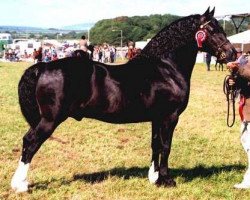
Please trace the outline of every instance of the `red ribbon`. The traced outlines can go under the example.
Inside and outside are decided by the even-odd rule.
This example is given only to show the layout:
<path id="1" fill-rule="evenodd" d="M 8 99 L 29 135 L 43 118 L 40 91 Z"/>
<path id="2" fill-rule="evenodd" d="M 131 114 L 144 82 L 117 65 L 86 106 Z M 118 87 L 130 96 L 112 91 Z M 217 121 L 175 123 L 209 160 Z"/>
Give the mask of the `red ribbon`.
<path id="1" fill-rule="evenodd" d="M 239 108 L 239 114 L 242 122 L 244 120 L 243 109 L 243 108 L 245 104 L 245 97 L 241 95 L 240 97 Z"/>
<path id="2" fill-rule="evenodd" d="M 198 30 L 196 33 L 195 38 L 197 42 L 198 48 L 202 48 L 202 44 L 206 39 L 207 35 L 205 31 L 203 30 Z"/>

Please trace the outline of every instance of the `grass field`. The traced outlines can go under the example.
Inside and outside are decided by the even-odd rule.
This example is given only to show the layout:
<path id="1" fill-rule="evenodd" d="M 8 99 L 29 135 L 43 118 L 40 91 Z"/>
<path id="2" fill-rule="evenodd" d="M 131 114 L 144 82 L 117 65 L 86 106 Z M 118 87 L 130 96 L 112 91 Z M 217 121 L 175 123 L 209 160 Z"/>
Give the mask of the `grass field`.
<path id="1" fill-rule="evenodd" d="M 227 128 L 225 121 L 226 115 L 226 101 L 222 89 L 223 78 L 228 73 L 214 70 L 207 72 L 205 65 L 196 65 L 192 77 L 190 101 L 188 107 L 181 117 L 174 134 L 170 163 L 171 172 L 177 183 L 177 188 L 159 188 L 150 184 L 147 178 L 148 168 L 150 164 L 151 154 L 150 144 L 151 128 L 150 123 L 142 123 L 122 125 L 113 125 L 90 119 L 85 119 L 79 123 L 70 118 L 58 128 L 53 135 L 57 140 L 51 139 L 46 142 L 34 158 L 28 175 L 31 186 L 28 193 L 16 194 L 10 189 L 10 180 L 16 168 L 21 152 L 22 138 L 29 127 L 24 120 L 19 109 L 17 91 L 18 82 L 23 72 L 30 64 L 25 63 L 0 63 L 0 176 L 0 199 L 46 199 L 99 200 L 129 200 L 204 199 L 250 199 L 250 191 L 233 189 L 233 185 L 241 180 L 246 167 L 246 156 L 240 144 L 239 123 L 239 115 L 236 116 L 236 125 L 232 128 Z"/>

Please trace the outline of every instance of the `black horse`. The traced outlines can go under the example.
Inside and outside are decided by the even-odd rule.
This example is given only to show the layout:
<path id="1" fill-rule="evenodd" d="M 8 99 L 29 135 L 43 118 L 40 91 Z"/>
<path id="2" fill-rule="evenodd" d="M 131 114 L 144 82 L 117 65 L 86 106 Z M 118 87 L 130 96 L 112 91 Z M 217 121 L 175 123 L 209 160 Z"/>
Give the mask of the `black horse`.
<path id="1" fill-rule="evenodd" d="M 50 137 L 57 126 L 69 117 L 79 120 L 83 118 L 93 118 L 112 123 L 123 123 L 152 122 L 152 165 L 149 171 L 149 181 L 158 185 L 169 186 L 176 186 L 175 181 L 169 176 L 168 160 L 170 152 L 173 132 L 180 114 L 184 111 L 188 103 L 190 88 L 190 80 L 193 68 L 195 64 L 197 52 L 200 50 L 208 52 L 223 62 L 235 59 L 235 49 L 227 39 L 223 30 L 214 17 L 214 10 L 208 10 L 202 15 L 193 15 L 179 19 L 161 30 L 148 44 L 139 55 L 125 64 L 117 66 L 109 66 L 84 57 L 71 57 L 47 63 L 37 63 L 26 70 L 20 81 L 18 91 L 21 110 L 30 127 L 23 139 L 22 155 L 17 169 L 11 181 L 12 188 L 19 192 L 28 190 L 27 174 L 30 162 L 42 144 Z"/>

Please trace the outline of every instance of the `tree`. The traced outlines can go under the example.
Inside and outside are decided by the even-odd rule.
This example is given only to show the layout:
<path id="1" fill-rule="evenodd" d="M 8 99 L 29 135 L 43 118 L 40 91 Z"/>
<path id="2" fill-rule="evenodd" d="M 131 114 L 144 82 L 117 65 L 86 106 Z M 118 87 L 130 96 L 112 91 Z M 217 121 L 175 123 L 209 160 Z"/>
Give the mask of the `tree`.
<path id="1" fill-rule="evenodd" d="M 127 43 L 129 41 L 135 41 L 146 40 L 152 37 L 164 27 L 180 17 L 173 15 L 151 15 L 149 16 L 143 16 L 125 17 L 125 16 L 112 19 L 106 19 L 98 21 L 95 25 L 90 31 L 91 37 L 91 42 L 97 44 L 101 44 L 105 42 L 116 45 L 120 45 L 121 34 L 118 30 L 122 30 L 123 34 L 123 43 Z"/>

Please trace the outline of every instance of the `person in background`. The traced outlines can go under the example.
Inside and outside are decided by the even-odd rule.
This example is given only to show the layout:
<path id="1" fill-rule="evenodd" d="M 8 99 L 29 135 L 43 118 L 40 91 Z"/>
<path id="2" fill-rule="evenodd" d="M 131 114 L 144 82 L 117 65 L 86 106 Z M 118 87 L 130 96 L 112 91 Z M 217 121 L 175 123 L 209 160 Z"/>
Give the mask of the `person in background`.
<path id="1" fill-rule="evenodd" d="M 103 58 L 103 49 L 104 48 L 100 47 L 98 53 L 98 61 L 101 62 L 102 62 Z"/>
<path id="2" fill-rule="evenodd" d="M 207 53 L 205 55 L 205 60 L 207 67 L 207 71 L 210 71 L 211 58 L 211 54 Z"/>
<path id="3" fill-rule="evenodd" d="M 43 53 L 42 52 L 42 47 L 39 47 L 39 48 L 36 55 L 37 62 L 42 62 Z"/>
<path id="4" fill-rule="evenodd" d="M 229 85 L 235 85 L 236 87 L 240 92 L 240 106 L 239 108 L 241 120 L 241 126 L 240 130 L 241 134 L 241 142 L 244 149 L 247 154 L 248 160 L 248 168 L 241 183 L 237 184 L 234 185 L 235 188 L 242 189 L 246 189 L 250 188 L 250 63 L 246 57 L 242 54 L 242 50 L 240 48 L 236 48 L 237 54 L 237 60 L 232 62 L 227 63 L 227 67 L 234 73 L 235 73 L 237 78 L 235 79 L 230 78 L 229 81 Z"/>
<path id="5" fill-rule="evenodd" d="M 81 38 L 80 43 L 79 41 L 80 47 L 80 49 L 84 51 L 85 52 L 87 52 L 88 48 L 87 49 L 88 45 L 88 42 L 85 36 L 83 35 Z"/>
<path id="6" fill-rule="evenodd" d="M 128 41 L 128 47 L 127 58 L 130 60 L 135 57 L 136 53 L 135 45 L 134 42 L 130 41 L 129 43 Z"/>
<path id="7" fill-rule="evenodd" d="M 52 61 L 57 60 L 58 60 L 58 58 L 57 53 L 54 49 L 52 53 L 52 58 L 51 59 Z"/>
<path id="8" fill-rule="evenodd" d="M 113 63 L 115 62 L 116 54 L 116 50 L 114 46 L 111 46 L 110 49 L 110 62 Z"/>
<path id="9" fill-rule="evenodd" d="M 37 50 L 36 49 L 34 49 L 33 54 L 32 54 L 33 60 L 34 60 L 34 63 L 37 63 L 37 58 L 36 57 L 37 57 Z M 25 51 L 27 51 L 25 50 Z M 26 53 L 27 53 L 27 52 Z"/>
<path id="10" fill-rule="evenodd" d="M 24 57 L 25 59 L 28 58 L 28 54 L 26 48 L 24 51 Z M 34 55 L 33 58 L 34 60 Z M 35 50 L 35 49 L 34 48 L 34 50 Z"/>

